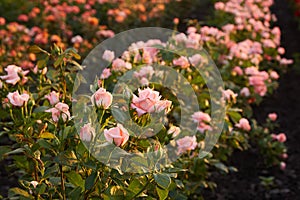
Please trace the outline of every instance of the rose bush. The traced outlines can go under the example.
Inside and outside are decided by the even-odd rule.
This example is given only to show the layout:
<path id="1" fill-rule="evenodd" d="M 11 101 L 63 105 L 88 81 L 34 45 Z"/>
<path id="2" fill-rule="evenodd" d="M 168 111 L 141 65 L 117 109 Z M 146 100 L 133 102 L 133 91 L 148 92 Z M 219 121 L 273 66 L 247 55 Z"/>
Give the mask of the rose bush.
<path id="1" fill-rule="evenodd" d="M 43 2 L 42 8 L 34 7 L 28 15 L 19 15 L 19 21 L 37 21 L 44 24 L 43 28 L 33 27 L 29 29 L 17 23 L 6 23 L 5 18 L 0 18 L 2 48 L 1 63 L 5 67 L 0 78 L 0 99 L 2 103 L 1 117 L 1 135 L 6 135 L 14 142 L 12 146 L 1 146 L 1 154 L 14 160 L 13 168 L 20 175 L 19 186 L 9 190 L 9 198 L 36 199 L 133 199 L 137 198 L 160 199 L 186 199 L 198 198 L 203 188 L 215 188 L 215 183 L 209 180 L 213 171 L 222 174 L 237 170 L 226 162 L 234 150 L 244 150 L 255 144 L 259 147 L 268 166 L 276 165 L 285 170 L 287 154 L 284 144 L 287 138 L 284 133 L 273 133 L 278 115 L 270 113 L 264 125 L 258 125 L 252 115 L 251 104 L 258 104 L 277 87 L 277 78 L 292 61 L 281 57 L 284 51 L 280 44 L 280 28 L 270 26 L 274 17 L 270 11 L 271 1 L 230 0 L 215 3 L 215 19 L 206 26 L 190 23 L 187 34 L 174 32 L 167 42 L 157 40 L 141 41 L 133 44 L 119 57 L 115 57 L 115 53 L 110 49 L 98 56 L 111 63 L 95 79 L 95 84 L 90 87 L 92 94 L 86 98 L 85 108 L 95 111 L 95 118 L 86 118 L 82 109 L 82 116 L 73 114 L 71 108 L 73 103 L 81 99 L 73 99 L 72 92 L 77 89 L 76 72 L 84 71 L 90 66 L 81 66 L 77 61 L 81 59 L 78 52 L 84 54 L 95 44 L 100 41 L 89 35 L 112 36 L 97 20 L 97 11 L 90 8 L 107 1 L 76 1 L 74 6 L 65 1 L 62 6 L 60 1 Z M 97 160 L 91 153 L 91 148 L 96 148 L 101 137 L 108 150 L 111 147 L 139 154 L 153 152 L 153 160 L 163 157 L 163 146 L 171 144 L 180 158 L 163 168 L 148 161 L 149 166 L 155 166 L 152 171 L 135 173 L 123 171 L 119 168 L 113 168 Z M 224 127 L 218 142 L 210 153 L 204 158 L 198 157 L 206 145 L 203 139 L 215 129 L 211 112 L 212 106 L 208 88 L 203 77 L 193 69 L 197 66 L 207 66 L 207 55 L 194 52 L 202 48 L 206 49 L 216 63 L 223 79 L 225 87 L 219 100 L 225 107 Z M 176 96 L 162 85 L 151 83 L 152 78 L 159 77 L 160 73 L 154 73 L 157 65 L 173 69 L 187 79 L 196 95 L 201 110 L 190 115 L 188 120 L 196 127 L 197 133 L 191 137 L 188 131 L 180 129 L 180 113 L 185 111 Z M 156 134 L 147 129 L 144 133 L 134 133 L 113 117 L 113 89 L 121 76 L 134 69 L 131 79 L 142 86 L 128 93 L 130 103 L 124 109 L 130 113 L 130 118 L 141 127 L 151 126 L 156 118 L 164 122 Z M 116 22 L 121 22 L 131 12 L 111 8 L 106 17 L 114 16 Z M 82 26 L 81 36 L 75 36 L 67 24 L 69 17 Z M 43 47 L 31 46 L 29 55 L 25 54 L 31 40 Z M 57 37 L 54 26 L 59 26 L 65 33 Z M 138 3 L 136 10 L 145 11 Z M 77 17 L 78 12 L 85 18 Z M 49 37 L 54 44 L 49 45 Z M 175 53 L 169 55 L 167 50 Z M 66 16 L 63 11 L 70 13 Z M 57 19 L 59 23 L 52 23 Z"/>

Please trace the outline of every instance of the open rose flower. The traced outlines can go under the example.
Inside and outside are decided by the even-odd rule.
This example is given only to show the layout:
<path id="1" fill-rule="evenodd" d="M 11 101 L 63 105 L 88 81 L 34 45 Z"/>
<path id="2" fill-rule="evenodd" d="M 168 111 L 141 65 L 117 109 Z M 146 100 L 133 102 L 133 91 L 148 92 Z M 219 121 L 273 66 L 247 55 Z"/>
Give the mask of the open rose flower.
<path id="1" fill-rule="evenodd" d="M 84 125 L 80 130 L 80 139 L 84 141 L 88 141 L 88 142 L 92 140 L 93 137 L 94 139 L 95 135 L 95 129 L 90 125 L 92 124 L 88 123 Z"/>
<path id="2" fill-rule="evenodd" d="M 97 106 L 98 107 L 103 107 L 104 109 L 108 109 L 111 104 L 112 104 L 112 100 L 113 98 L 111 94 L 112 93 L 107 92 L 106 89 L 102 88 L 99 88 L 92 96 L 91 98 L 92 104 Z"/>
<path id="3" fill-rule="evenodd" d="M 20 95 L 18 91 L 14 91 L 16 92 L 10 93 L 8 94 L 7 97 L 12 105 L 20 107 L 24 105 L 23 104 L 29 100 L 29 95 L 25 93 Z"/>
<path id="4" fill-rule="evenodd" d="M 182 138 L 177 140 L 176 142 L 178 147 L 178 154 L 185 153 L 186 151 L 193 150 L 197 147 L 197 141 L 195 136 L 186 136 Z"/>
<path id="5" fill-rule="evenodd" d="M 179 135 L 181 131 L 179 127 L 175 126 L 171 126 L 167 132 L 168 134 L 172 134 L 173 139 L 174 138 Z"/>
<path id="6" fill-rule="evenodd" d="M 19 77 L 19 73 L 23 75 L 24 76 L 28 73 L 30 72 L 28 71 L 29 70 L 25 71 L 24 71 L 19 67 L 15 65 L 8 65 L 5 69 L 5 70 L 7 73 L 8 74 L 4 76 L 0 76 L 1 79 L 6 81 L 6 83 L 14 85 L 19 81 L 21 80 L 20 75 Z M 26 78 L 25 81 L 26 83 Z"/>
<path id="7" fill-rule="evenodd" d="M 248 120 L 245 118 L 241 118 L 239 121 L 239 123 L 235 125 L 237 127 L 241 129 L 246 131 L 250 131 L 251 129 L 251 127 Z"/>
<path id="8" fill-rule="evenodd" d="M 113 143 L 117 146 L 122 146 L 128 141 L 129 137 L 128 131 L 120 124 L 117 124 L 117 127 L 112 128 L 104 130 L 104 135 L 107 141 L 111 143 Z"/>
<path id="9" fill-rule="evenodd" d="M 46 95 L 45 96 L 46 99 L 48 99 L 51 105 L 54 105 L 59 102 L 59 93 L 54 91 L 53 90 L 50 94 Z"/>
<path id="10" fill-rule="evenodd" d="M 197 130 L 201 132 L 202 133 L 203 133 L 207 130 L 212 130 L 211 126 L 208 124 L 211 120 L 210 116 L 206 113 L 199 111 L 200 112 L 195 112 L 192 116 L 193 121 L 197 123 L 198 124 L 197 126 Z"/>
<path id="11" fill-rule="evenodd" d="M 103 59 L 109 62 L 113 62 L 112 61 L 115 57 L 115 56 L 114 52 L 109 50 L 105 50 L 102 57 Z"/>
<path id="12" fill-rule="evenodd" d="M 59 103 L 56 104 L 55 107 L 47 110 L 44 112 L 51 112 L 52 114 L 52 118 L 54 122 L 58 122 L 60 117 L 61 116 L 64 122 L 68 120 L 66 119 L 70 119 L 70 117 L 69 106 L 67 104 L 59 102 Z"/>
<path id="13" fill-rule="evenodd" d="M 137 111 L 138 115 L 139 116 L 140 116 L 146 113 L 160 112 L 164 110 L 168 111 L 170 107 L 172 102 L 167 100 L 160 100 L 161 96 L 158 94 L 160 93 L 149 88 L 147 88 L 142 90 L 139 89 L 138 92 L 139 90 L 138 95 L 140 96 L 133 95 L 131 106 L 133 108 Z"/>
<path id="14" fill-rule="evenodd" d="M 188 60 L 187 57 L 181 56 L 180 58 L 176 59 L 173 60 L 173 64 L 176 66 L 179 66 L 184 69 L 188 68 L 190 65 Z"/>

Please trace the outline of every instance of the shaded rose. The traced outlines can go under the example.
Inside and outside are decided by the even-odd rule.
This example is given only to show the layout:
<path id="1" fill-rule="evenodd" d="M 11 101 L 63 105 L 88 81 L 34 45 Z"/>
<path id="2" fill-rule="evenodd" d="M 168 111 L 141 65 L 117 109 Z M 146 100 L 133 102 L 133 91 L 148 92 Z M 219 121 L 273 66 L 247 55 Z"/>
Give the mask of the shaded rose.
<path id="1" fill-rule="evenodd" d="M 112 73 L 111 72 L 110 68 L 105 68 L 102 72 L 102 73 L 100 77 L 102 79 L 106 79 L 110 76 L 111 76 Z"/>
<path id="2" fill-rule="evenodd" d="M 190 63 L 194 66 L 197 67 L 203 59 L 201 55 L 200 54 L 196 54 L 190 57 L 189 58 Z"/>
<path id="3" fill-rule="evenodd" d="M 285 134 L 283 133 L 281 133 L 277 135 L 276 138 L 279 142 L 284 143 L 287 139 Z"/>
<path id="4" fill-rule="evenodd" d="M 223 92 L 223 98 L 228 101 L 230 102 L 231 101 L 236 102 L 236 97 L 239 95 L 235 93 L 231 90 L 229 89 L 225 90 Z"/>
<path id="5" fill-rule="evenodd" d="M 168 134 L 172 134 L 173 139 L 174 138 L 179 135 L 181 131 L 179 127 L 175 126 L 171 126 L 167 132 Z"/>
<path id="6" fill-rule="evenodd" d="M 20 95 L 18 91 L 14 91 L 16 92 L 10 93 L 8 94 L 7 97 L 12 105 L 20 107 L 24 105 L 23 104 L 29 100 L 29 95 L 25 93 Z"/>
<path id="7" fill-rule="evenodd" d="M 82 43 L 83 42 L 83 38 L 79 35 L 77 35 L 73 37 L 72 36 L 71 41 L 73 43 Z"/>
<path id="8" fill-rule="evenodd" d="M 36 187 L 39 183 L 36 181 L 31 181 L 30 183 L 35 189 Z"/>
<path id="9" fill-rule="evenodd" d="M 50 94 L 46 95 L 45 96 L 46 100 L 47 98 L 48 100 L 52 106 L 53 105 L 54 105 L 59 102 L 59 93 L 54 91 L 53 90 Z"/>
<path id="10" fill-rule="evenodd" d="M 8 65 L 5 69 L 5 70 L 7 73 L 8 74 L 4 76 L 0 76 L 0 78 L 6 81 L 6 83 L 14 85 L 19 81 L 22 79 L 19 77 L 19 73 L 24 76 L 28 73 L 30 72 L 28 70 L 24 71 L 19 67 L 15 65 Z"/>
<path id="11" fill-rule="evenodd" d="M 271 121 L 276 121 L 277 117 L 277 114 L 275 113 L 270 113 L 269 112 L 268 117 Z"/>
<path id="12" fill-rule="evenodd" d="M 131 69 L 132 67 L 131 63 L 127 62 L 126 62 L 123 60 L 119 58 L 115 59 L 112 63 L 112 70 L 115 71 L 123 71 L 127 69 Z"/>
<path id="13" fill-rule="evenodd" d="M 281 170 L 285 170 L 286 168 L 286 163 L 284 162 L 280 162 L 280 168 Z"/>
<path id="14" fill-rule="evenodd" d="M 105 50 L 102 57 L 103 59 L 109 62 L 113 62 L 112 61 L 115 57 L 115 56 L 114 52 L 109 50 Z"/>
<path id="15" fill-rule="evenodd" d="M 95 129 L 90 125 L 92 124 L 88 123 L 84 125 L 80 130 L 80 139 L 84 141 L 88 141 L 88 142 L 92 140 L 93 137 L 94 139 L 95 135 Z"/>
<path id="16" fill-rule="evenodd" d="M 52 114 L 52 118 L 54 122 L 58 122 L 60 117 L 60 115 L 65 123 L 69 118 L 70 120 L 70 116 L 69 107 L 67 104 L 59 102 L 59 103 L 56 104 L 55 107 L 47 110 L 44 112 L 51 112 Z"/>
<path id="17" fill-rule="evenodd" d="M 246 131 L 250 131 L 251 129 L 251 127 L 248 120 L 245 118 L 241 118 L 239 121 L 239 123 L 235 125 L 237 127 L 241 129 Z"/>
<path id="18" fill-rule="evenodd" d="M 190 65 L 188 60 L 187 57 L 181 56 L 180 58 L 176 59 L 173 60 L 173 64 L 177 66 L 179 66 L 184 69 L 188 68 Z"/>
<path id="19" fill-rule="evenodd" d="M 195 112 L 192 116 L 192 120 L 198 124 L 197 127 L 197 131 L 198 129 L 201 133 L 205 133 L 203 132 L 207 130 L 212 130 L 211 126 L 207 124 L 211 121 L 211 120 L 210 116 L 206 113 L 199 111 L 200 112 Z"/>
<path id="20" fill-rule="evenodd" d="M 278 73 L 275 71 L 271 71 L 270 73 L 270 77 L 273 79 L 277 80 L 279 77 Z"/>
<path id="21" fill-rule="evenodd" d="M 102 108 L 106 109 L 112 104 L 112 100 L 113 98 L 111 94 L 112 93 L 107 92 L 106 89 L 102 88 L 99 88 L 92 96 L 91 98 L 92 104 L 97 106 L 98 107 L 104 107 Z"/>
<path id="22" fill-rule="evenodd" d="M 117 124 L 117 127 L 111 128 L 107 130 L 106 128 L 104 131 L 104 135 L 107 141 L 111 143 L 113 143 L 117 146 L 122 146 L 128 141 L 129 137 L 128 131 L 120 124 Z"/>
<path id="23" fill-rule="evenodd" d="M 241 96 L 245 96 L 246 97 L 250 96 L 250 92 L 248 88 L 247 87 L 243 87 L 245 88 L 242 88 L 240 92 Z"/>
<path id="24" fill-rule="evenodd" d="M 241 76 L 242 74 L 243 76 L 243 70 L 238 66 L 237 66 L 233 68 L 233 72 L 237 73 L 236 74 Z"/>
<path id="25" fill-rule="evenodd" d="M 186 151 L 193 150 L 197 147 L 197 141 L 195 136 L 186 136 L 182 138 L 177 140 L 176 143 L 178 147 L 178 154 L 185 153 Z"/>

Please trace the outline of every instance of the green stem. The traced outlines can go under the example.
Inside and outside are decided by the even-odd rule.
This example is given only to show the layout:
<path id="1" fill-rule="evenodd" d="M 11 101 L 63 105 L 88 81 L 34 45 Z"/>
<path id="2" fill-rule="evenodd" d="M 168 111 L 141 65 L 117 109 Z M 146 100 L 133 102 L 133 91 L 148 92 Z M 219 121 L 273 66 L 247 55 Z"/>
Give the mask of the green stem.
<path id="1" fill-rule="evenodd" d="M 60 168 L 61 182 L 61 191 L 63 198 L 63 200 L 66 200 L 65 186 L 64 177 L 63 171 L 63 167 L 60 163 L 59 168 Z"/>

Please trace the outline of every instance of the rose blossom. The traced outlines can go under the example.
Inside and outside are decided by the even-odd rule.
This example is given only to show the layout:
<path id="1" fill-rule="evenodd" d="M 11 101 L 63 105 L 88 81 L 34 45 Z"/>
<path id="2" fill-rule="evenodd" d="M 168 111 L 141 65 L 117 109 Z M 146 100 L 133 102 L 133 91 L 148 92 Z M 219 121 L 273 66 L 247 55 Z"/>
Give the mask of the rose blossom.
<path id="1" fill-rule="evenodd" d="M 286 163 L 284 162 L 280 162 L 280 168 L 281 170 L 285 170 L 286 168 Z"/>
<path id="2" fill-rule="evenodd" d="M 109 50 L 105 50 L 102 57 L 103 59 L 109 62 L 113 62 L 112 61 L 115 57 L 115 56 L 114 52 Z"/>
<path id="3" fill-rule="evenodd" d="M 196 54 L 190 57 L 189 58 L 190 63 L 194 66 L 196 67 L 196 66 L 200 64 L 200 63 L 203 59 L 203 58 L 200 54 Z"/>
<path id="4" fill-rule="evenodd" d="M 20 95 L 18 91 L 14 91 L 16 92 L 10 93 L 8 94 L 7 97 L 12 105 L 20 107 L 24 105 L 23 104 L 29 100 L 29 95 L 25 93 L 21 95 Z"/>
<path id="5" fill-rule="evenodd" d="M 107 130 L 106 128 L 104 131 L 104 135 L 107 141 L 111 143 L 113 143 L 117 146 L 122 146 L 128 141 L 129 137 L 128 131 L 120 124 L 117 124 L 117 127 L 111 128 Z"/>
<path id="6" fill-rule="evenodd" d="M 238 75 L 243 75 L 243 71 L 239 66 L 235 66 L 233 69 L 233 73 L 234 72 Z"/>
<path id="7" fill-rule="evenodd" d="M 283 133 L 281 133 L 277 135 L 277 140 L 282 143 L 284 143 L 286 140 L 287 139 L 285 134 Z"/>
<path id="8" fill-rule="evenodd" d="M 64 122 L 68 119 L 70 119 L 70 117 L 69 106 L 67 104 L 59 102 L 59 103 L 56 104 L 55 107 L 47 110 L 44 112 L 51 112 L 52 114 L 52 118 L 54 122 L 58 122 L 60 117 L 61 116 Z"/>
<path id="9" fill-rule="evenodd" d="M 235 104 L 236 100 L 236 97 L 239 95 L 235 93 L 231 90 L 229 89 L 226 90 L 224 90 L 223 93 L 223 98 L 228 101 L 230 102 L 232 100 Z"/>
<path id="10" fill-rule="evenodd" d="M 271 121 L 276 121 L 277 117 L 277 114 L 275 113 L 270 113 L 269 112 L 268 117 Z"/>
<path id="11" fill-rule="evenodd" d="M 98 106 L 96 107 L 101 107 L 101 106 L 105 109 L 107 109 L 112 103 L 112 98 L 113 98 L 111 94 L 112 93 L 107 92 L 106 89 L 102 88 L 99 88 L 92 96 L 91 98 L 92 104 Z"/>
<path id="12" fill-rule="evenodd" d="M 71 42 L 74 43 L 82 43 L 83 42 L 83 38 L 79 35 L 74 36 L 72 39 L 71 37 Z"/>
<path id="13" fill-rule="evenodd" d="M 53 90 L 50 94 L 46 95 L 45 94 L 45 99 L 46 97 L 49 101 L 51 105 L 54 105 L 59 102 L 59 93 L 54 91 Z"/>
<path id="14" fill-rule="evenodd" d="M 84 141 L 88 141 L 88 142 L 92 140 L 93 137 L 94 139 L 95 135 L 95 129 L 90 125 L 92 124 L 88 123 L 84 125 L 80 130 L 80 139 Z"/>
<path id="15" fill-rule="evenodd" d="M 133 95 L 132 104 L 131 102 L 131 107 L 137 111 L 138 115 L 139 116 L 140 116 L 146 113 L 161 112 L 162 110 L 166 110 L 167 111 L 171 105 L 172 102 L 167 100 L 160 100 L 161 96 L 158 94 L 160 93 L 149 88 L 145 88 L 147 89 L 140 90 L 139 88 L 138 93 L 139 98 L 135 95 Z"/>
<path id="16" fill-rule="evenodd" d="M 29 70 L 25 71 L 24 71 L 19 67 L 15 65 L 8 65 L 5 69 L 5 70 L 7 73 L 8 74 L 4 76 L 0 76 L 0 78 L 6 81 L 6 83 L 12 84 L 14 85 L 19 81 L 20 81 L 21 78 L 19 77 L 19 73 L 23 75 L 24 76 L 28 73 L 30 72 L 28 71 Z"/>
<path id="17" fill-rule="evenodd" d="M 239 121 L 239 123 L 235 125 L 237 127 L 241 129 L 246 131 L 250 131 L 251 129 L 251 127 L 248 120 L 245 118 L 241 118 Z"/>
<path id="18" fill-rule="evenodd" d="M 245 96 L 246 97 L 250 96 L 250 92 L 248 88 L 247 87 L 243 87 L 245 88 L 242 88 L 240 92 L 241 96 Z"/>
<path id="19" fill-rule="evenodd" d="M 192 116 L 193 121 L 199 124 L 197 126 L 197 130 L 198 130 L 202 133 L 207 130 L 212 130 L 211 126 L 206 123 L 209 123 L 211 120 L 210 116 L 206 113 L 199 111 L 200 112 L 195 112 Z"/>
<path id="20" fill-rule="evenodd" d="M 177 66 L 179 66 L 184 69 L 188 68 L 190 66 L 189 62 L 187 58 L 183 56 L 179 57 L 181 58 L 175 59 L 173 60 L 173 64 Z"/>
<path id="21" fill-rule="evenodd" d="M 102 72 L 102 73 L 100 77 L 102 79 L 106 79 L 110 76 L 111 76 L 112 73 L 111 72 L 110 68 L 105 68 Z"/>
<path id="22" fill-rule="evenodd" d="M 35 189 L 36 187 L 39 183 L 36 181 L 31 181 L 30 183 Z"/>
<path id="23" fill-rule="evenodd" d="M 195 136 L 186 136 L 182 138 L 177 140 L 176 142 L 178 146 L 178 154 L 180 154 L 190 150 L 194 150 L 197 146 L 196 136 L 195 138 Z"/>
<path id="24" fill-rule="evenodd" d="M 174 138 L 179 135 L 179 134 L 181 131 L 179 127 L 175 126 L 171 126 L 167 132 L 168 134 L 172 134 L 173 139 Z"/>
<path id="25" fill-rule="evenodd" d="M 277 80 L 279 77 L 278 73 L 275 71 L 271 71 L 270 73 L 270 77 L 273 79 Z"/>

